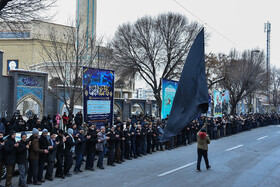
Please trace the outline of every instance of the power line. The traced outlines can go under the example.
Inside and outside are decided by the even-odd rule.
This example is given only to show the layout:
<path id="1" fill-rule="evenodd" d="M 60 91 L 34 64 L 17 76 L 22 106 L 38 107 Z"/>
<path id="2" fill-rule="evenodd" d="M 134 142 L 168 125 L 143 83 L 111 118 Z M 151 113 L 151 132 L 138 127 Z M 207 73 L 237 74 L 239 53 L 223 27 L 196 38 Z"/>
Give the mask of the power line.
<path id="1" fill-rule="evenodd" d="M 227 37 L 221 33 L 213 27 L 209 25 L 204 21 L 189 10 L 186 8 L 180 3 L 176 0 L 172 0 L 175 2 L 185 10 L 201 22 L 206 26 L 207 26 L 222 37 L 228 41 L 233 44 L 237 47 L 239 46 L 235 43 L 235 42 L 231 40 Z"/>

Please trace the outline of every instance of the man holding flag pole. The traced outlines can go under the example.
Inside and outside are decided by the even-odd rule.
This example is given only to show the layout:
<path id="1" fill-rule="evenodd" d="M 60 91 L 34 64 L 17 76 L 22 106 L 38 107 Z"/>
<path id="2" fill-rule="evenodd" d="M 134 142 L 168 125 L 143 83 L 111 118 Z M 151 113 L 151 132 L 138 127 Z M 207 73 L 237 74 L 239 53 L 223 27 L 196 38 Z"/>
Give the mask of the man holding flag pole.
<path id="1" fill-rule="evenodd" d="M 205 73 L 205 64 L 204 41 L 204 28 L 202 28 L 193 43 L 188 55 L 179 81 L 177 90 L 174 99 L 169 118 L 162 137 L 160 142 L 165 142 L 178 134 L 184 127 L 189 125 L 194 119 L 202 113 L 207 113 L 209 104 L 208 103 L 209 98 L 208 93 L 207 81 Z M 196 169 L 200 171 L 200 164 L 201 156 L 203 156 L 205 160 L 207 169 L 210 168 L 207 157 L 207 149 L 206 152 L 206 157 L 204 152 L 199 151 L 199 144 L 198 146 L 198 163 L 199 168 Z M 208 144 L 207 135 L 204 131 L 203 127 L 199 133 L 205 134 L 204 140 L 200 140 Z M 198 139 L 200 137 L 198 133 Z"/>

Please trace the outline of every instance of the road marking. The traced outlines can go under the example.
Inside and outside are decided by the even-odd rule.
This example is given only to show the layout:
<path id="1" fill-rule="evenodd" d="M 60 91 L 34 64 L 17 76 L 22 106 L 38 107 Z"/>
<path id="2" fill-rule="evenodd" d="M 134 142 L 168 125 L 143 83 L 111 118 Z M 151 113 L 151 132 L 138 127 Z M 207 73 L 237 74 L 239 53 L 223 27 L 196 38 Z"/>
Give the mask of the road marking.
<path id="1" fill-rule="evenodd" d="M 157 176 L 160 177 L 161 177 L 174 172 L 182 169 L 188 167 L 197 163 L 196 161 L 191 163 L 190 163 L 186 165 L 180 167 L 169 171 L 161 174 Z"/>
<path id="2" fill-rule="evenodd" d="M 269 136 L 264 136 L 259 138 L 256 140 L 260 140 L 268 137 Z"/>
<path id="3" fill-rule="evenodd" d="M 240 145 L 230 148 L 224 151 L 229 151 L 235 149 L 236 149 L 243 146 L 243 144 L 240 144 Z"/>

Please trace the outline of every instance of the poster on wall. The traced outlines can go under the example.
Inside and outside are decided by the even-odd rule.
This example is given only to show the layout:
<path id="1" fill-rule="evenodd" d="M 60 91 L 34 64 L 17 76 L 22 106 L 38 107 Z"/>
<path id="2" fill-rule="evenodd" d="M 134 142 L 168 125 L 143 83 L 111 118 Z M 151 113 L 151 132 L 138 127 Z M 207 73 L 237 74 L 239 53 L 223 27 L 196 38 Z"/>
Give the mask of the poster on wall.
<path id="1" fill-rule="evenodd" d="M 222 95 L 222 114 L 226 114 L 226 116 L 229 112 L 228 113 L 229 103 L 229 99 L 230 99 L 229 95 L 229 91 L 227 90 L 223 90 Z"/>
<path id="2" fill-rule="evenodd" d="M 172 107 L 173 102 L 176 92 L 178 86 L 178 82 L 176 81 L 169 80 L 165 79 L 162 79 L 162 103 L 161 118 L 164 119 L 169 115 Z"/>
<path id="3" fill-rule="evenodd" d="M 7 65 L 8 71 L 13 70 L 15 70 L 19 68 L 19 61 L 17 60 L 7 60 Z"/>
<path id="4" fill-rule="evenodd" d="M 222 117 L 222 97 L 220 91 L 215 90 L 214 93 L 214 116 L 217 117 Z"/>
<path id="5" fill-rule="evenodd" d="M 83 67 L 83 99 L 84 121 L 90 124 L 95 124 L 100 127 L 106 124 L 112 124 L 113 118 L 114 93 L 114 70 L 97 69 L 93 68 Z"/>

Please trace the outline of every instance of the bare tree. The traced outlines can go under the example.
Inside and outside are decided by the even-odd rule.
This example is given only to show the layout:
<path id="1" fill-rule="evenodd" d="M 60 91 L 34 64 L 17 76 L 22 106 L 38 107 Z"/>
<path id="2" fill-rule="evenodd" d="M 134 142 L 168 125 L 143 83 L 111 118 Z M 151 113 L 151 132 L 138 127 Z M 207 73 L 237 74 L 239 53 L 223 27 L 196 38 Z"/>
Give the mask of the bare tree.
<path id="1" fill-rule="evenodd" d="M 51 79 L 50 84 L 52 88 L 51 92 L 53 95 L 64 103 L 69 113 L 73 113 L 74 106 L 79 100 L 81 103 L 82 93 L 82 80 L 83 72 L 82 70 L 83 66 L 90 67 L 97 67 L 96 59 L 98 55 L 99 47 L 102 42 L 103 41 L 88 37 L 85 30 L 78 27 L 69 27 L 65 29 L 62 35 L 57 34 L 58 32 L 52 27 L 50 27 L 48 35 L 49 35 L 50 42 L 42 41 L 41 42 L 42 49 L 41 56 L 44 62 L 45 70 L 48 72 Z M 105 63 L 104 60 L 101 61 Z M 105 65 L 102 67 L 106 67 Z"/>
<path id="2" fill-rule="evenodd" d="M 131 75 L 136 74 L 142 78 L 150 87 L 153 91 L 156 100 L 160 110 L 161 110 L 161 99 L 160 95 L 162 82 L 161 83 L 161 78 L 170 79 L 177 79 L 179 78 L 188 52 L 194 39 L 201 28 L 196 22 L 189 23 L 185 16 L 175 13 L 168 13 L 164 14 L 161 14 L 156 17 L 147 16 L 139 19 L 133 24 L 129 23 L 120 25 L 112 41 L 112 45 L 114 52 L 114 63 L 123 68 L 118 71 L 122 71 L 121 75 Z"/>
<path id="3" fill-rule="evenodd" d="M 208 89 L 210 89 L 215 85 L 219 83 L 224 80 L 225 76 L 225 65 L 227 61 L 227 57 L 226 55 L 221 53 L 217 55 L 213 53 L 209 53 L 209 54 L 205 56 L 206 75 L 207 77 Z"/>
<path id="4" fill-rule="evenodd" d="M 3 28 L 7 27 L 13 30 L 23 26 L 18 23 L 24 23 L 33 20 L 45 20 L 50 18 L 50 14 L 46 15 L 45 12 L 50 9 L 49 8 L 53 7 L 55 3 L 58 0 L 0 0 L 0 17 L 1 27 L 4 27 Z"/>
<path id="5" fill-rule="evenodd" d="M 225 65 L 225 77 L 221 84 L 225 89 L 229 90 L 230 94 L 230 102 L 232 107 L 231 110 L 231 114 L 236 114 L 236 106 L 239 101 L 253 93 L 257 91 L 263 91 L 266 87 L 267 82 L 266 79 L 266 74 L 264 66 L 265 62 L 265 56 L 263 51 L 254 56 L 256 57 L 252 59 L 252 51 L 248 50 L 241 53 L 239 53 L 235 50 L 232 50 L 229 55 L 227 61 Z"/>
<path id="6" fill-rule="evenodd" d="M 280 102 L 279 98 L 280 96 L 279 88 L 280 90 L 280 69 L 275 67 L 275 66 L 271 69 L 270 78 L 270 88 L 271 92 L 270 90 L 271 95 L 272 99 L 271 97 L 271 102 L 273 105 L 276 111 L 279 106 Z"/>

